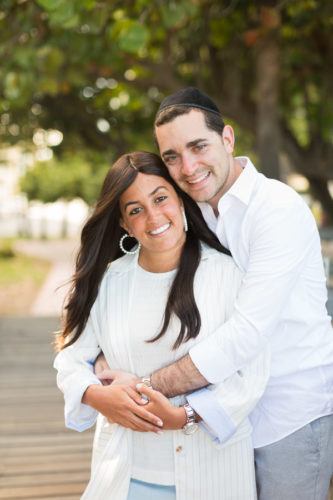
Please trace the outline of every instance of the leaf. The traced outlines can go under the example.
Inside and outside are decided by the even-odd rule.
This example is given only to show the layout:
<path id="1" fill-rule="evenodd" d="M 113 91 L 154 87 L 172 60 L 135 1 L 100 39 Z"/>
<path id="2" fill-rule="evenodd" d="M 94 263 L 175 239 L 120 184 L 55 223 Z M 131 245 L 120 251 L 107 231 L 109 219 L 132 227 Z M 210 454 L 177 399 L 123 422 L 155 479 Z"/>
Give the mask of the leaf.
<path id="1" fill-rule="evenodd" d="M 136 21 L 128 19 L 122 19 L 115 22 L 111 33 L 115 39 L 119 41 L 119 45 L 121 49 L 127 52 L 136 53 L 145 47 L 149 37 L 149 33 L 146 27 L 140 24 Z"/>
<path id="2" fill-rule="evenodd" d="M 89 10 L 94 8 L 93 7 L 95 6 L 96 0 L 84 0 L 84 2 L 83 3 L 85 8 Z"/>
<path id="3" fill-rule="evenodd" d="M 74 11 L 74 6 L 71 2 L 67 2 L 62 4 L 56 9 L 49 13 L 50 23 L 51 27 L 53 25 L 60 26 L 65 29 L 69 29 L 74 27 L 78 25 L 80 21 L 79 15 Z"/>
<path id="4" fill-rule="evenodd" d="M 174 2 L 166 2 L 161 6 L 161 10 L 163 25 L 168 28 L 179 26 L 183 24 L 187 17 L 187 10 L 185 4 L 178 4 Z"/>
<path id="5" fill-rule="evenodd" d="M 37 0 L 37 3 L 42 7 L 47 10 L 53 11 L 60 7 L 63 2 L 63 0 Z"/>

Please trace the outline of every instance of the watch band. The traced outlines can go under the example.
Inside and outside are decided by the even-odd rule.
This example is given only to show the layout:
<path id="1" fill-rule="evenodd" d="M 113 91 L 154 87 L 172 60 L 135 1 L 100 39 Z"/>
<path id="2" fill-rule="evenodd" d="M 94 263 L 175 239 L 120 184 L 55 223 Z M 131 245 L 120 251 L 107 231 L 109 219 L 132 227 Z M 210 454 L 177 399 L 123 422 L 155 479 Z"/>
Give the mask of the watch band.
<path id="1" fill-rule="evenodd" d="M 187 403 L 183 405 L 183 407 L 186 413 L 187 421 L 183 428 L 183 432 L 187 435 L 189 435 L 195 432 L 198 428 L 198 424 L 196 421 L 196 417 L 195 412 L 191 406 Z"/>

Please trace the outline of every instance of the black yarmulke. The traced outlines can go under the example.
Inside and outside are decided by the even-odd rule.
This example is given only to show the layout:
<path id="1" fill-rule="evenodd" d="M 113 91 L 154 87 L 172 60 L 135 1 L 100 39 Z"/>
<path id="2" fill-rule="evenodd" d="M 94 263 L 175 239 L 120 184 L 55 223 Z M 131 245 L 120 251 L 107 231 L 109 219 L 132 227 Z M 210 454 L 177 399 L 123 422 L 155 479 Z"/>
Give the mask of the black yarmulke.
<path id="1" fill-rule="evenodd" d="M 168 96 L 163 100 L 157 112 L 156 117 L 163 111 L 174 106 L 184 106 L 193 107 L 201 109 L 215 113 L 221 116 L 221 114 L 218 108 L 212 99 L 207 95 L 202 92 L 198 89 L 193 87 L 188 87 L 188 88 L 180 90 L 175 93 Z"/>

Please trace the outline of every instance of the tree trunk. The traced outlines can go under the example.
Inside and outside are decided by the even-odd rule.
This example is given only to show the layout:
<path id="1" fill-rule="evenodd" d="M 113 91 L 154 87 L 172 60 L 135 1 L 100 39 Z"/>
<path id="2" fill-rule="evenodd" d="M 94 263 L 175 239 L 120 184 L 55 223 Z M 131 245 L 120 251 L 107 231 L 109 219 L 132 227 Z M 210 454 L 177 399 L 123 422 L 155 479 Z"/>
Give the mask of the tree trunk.
<path id="1" fill-rule="evenodd" d="M 257 90 L 257 138 L 259 162 L 259 168 L 267 177 L 278 179 L 280 178 L 279 158 L 280 142 L 278 109 L 280 64 L 279 57 L 278 32 L 276 30 L 268 32 L 270 33 L 258 42 L 256 49 L 256 68 Z"/>
<path id="2" fill-rule="evenodd" d="M 312 194 L 315 199 L 319 200 L 323 208 L 325 214 L 324 217 L 323 225 L 333 225 L 333 200 L 328 189 L 328 183 L 325 179 L 314 178 L 310 176 L 307 176 L 310 184 L 310 189 Z"/>

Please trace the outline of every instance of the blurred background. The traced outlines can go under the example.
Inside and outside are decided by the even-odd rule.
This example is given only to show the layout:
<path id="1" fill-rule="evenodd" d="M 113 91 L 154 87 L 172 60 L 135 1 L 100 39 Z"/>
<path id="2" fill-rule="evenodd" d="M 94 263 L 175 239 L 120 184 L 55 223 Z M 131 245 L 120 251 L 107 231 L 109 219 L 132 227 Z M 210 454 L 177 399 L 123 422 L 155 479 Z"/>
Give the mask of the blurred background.
<path id="1" fill-rule="evenodd" d="M 236 129 L 236 154 L 249 155 L 259 170 L 290 185 L 304 197 L 315 217 L 321 234 L 324 262 L 329 288 L 328 310 L 333 313 L 332 271 L 333 249 L 333 2 L 317 0 L 285 0 L 275 1 L 241 0 L 1 0 L 0 6 L 0 340 L 4 387 L 1 394 L 8 410 L 3 410 L 0 429 L 10 434 L 1 442 L 13 450 L 12 458 L 0 468 L 0 498 L 13 498 L 13 487 L 17 498 L 48 498 L 49 491 L 61 498 L 77 498 L 87 475 L 89 459 L 77 470 L 70 466 L 63 448 L 69 439 L 62 429 L 60 406 L 53 406 L 56 396 L 49 396 L 55 376 L 49 373 L 52 357 L 52 331 L 56 328 L 67 286 L 55 289 L 71 276 L 80 229 L 96 200 L 106 169 L 123 153 L 140 149 L 156 152 L 152 131 L 155 112 L 164 96 L 187 86 L 199 87 L 216 101 L 226 121 Z M 44 470 L 43 480 L 35 471 L 48 461 L 32 440 L 37 437 L 55 453 L 50 434 L 58 430 L 58 461 L 63 461 L 71 475 L 66 484 L 64 470 L 57 472 L 54 458 L 52 472 Z M 20 391 L 32 365 L 35 373 L 34 388 L 25 402 L 33 405 L 30 427 L 20 420 L 15 409 L 24 396 Z M 22 457 L 22 446 L 17 444 L 18 435 L 26 440 L 26 454 L 39 457 L 34 467 L 16 457 Z M 39 421 L 42 391 L 52 413 L 43 415 L 44 428 Z M 68 488 L 60 490 L 60 473 Z"/>
<path id="2" fill-rule="evenodd" d="M 0 228 L 1 248 L 0 315 L 38 313 L 32 302 L 50 267 L 44 264 L 60 257 L 60 240 L 76 240 L 82 225 L 96 199 L 106 170 L 119 155 L 132 150 L 155 150 L 152 134 L 154 114 L 164 96 L 186 86 L 197 86 L 214 98 L 227 122 L 236 129 L 236 154 L 248 154 L 263 173 L 288 183 L 306 199 L 322 231 L 325 257 L 329 257 L 331 232 L 328 228 L 333 225 L 333 45 L 332 41 L 333 3 L 310 0 L 261 1 L 241 0 L 216 1 L 206 0 L 155 1 L 147 0 L 34 0 L 2 0 L 0 10 Z M 15 283 L 20 289 L 20 304 L 15 299 Z M 1 292 L 3 286 L 10 299 L 8 304 Z M 68 243 L 63 254 L 69 256 Z"/>

